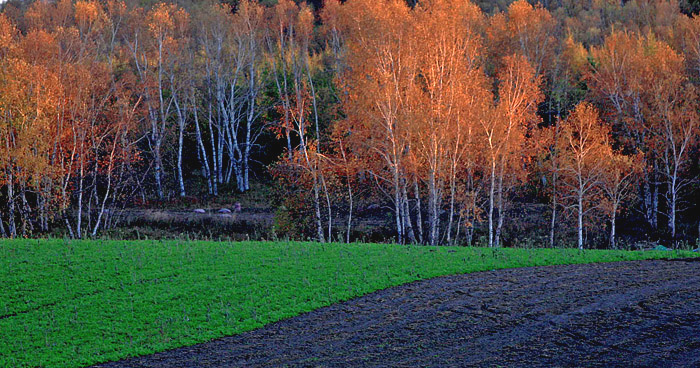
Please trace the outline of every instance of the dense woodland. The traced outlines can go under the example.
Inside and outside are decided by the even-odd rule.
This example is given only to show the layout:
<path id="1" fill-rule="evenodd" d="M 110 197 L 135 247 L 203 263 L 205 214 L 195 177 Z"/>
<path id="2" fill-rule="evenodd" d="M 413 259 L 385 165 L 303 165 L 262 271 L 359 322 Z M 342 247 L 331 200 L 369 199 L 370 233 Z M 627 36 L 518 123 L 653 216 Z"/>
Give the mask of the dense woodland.
<path id="1" fill-rule="evenodd" d="M 487 1 L 449 0 L 358 0 L 314 2 L 256 1 L 18 1 L 6 1 L 0 15 L 0 237 L 35 236 L 58 232 L 74 238 L 94 237 L 119 223 L 118 210 L 137 206 L 154 207 L 268 188 L 276 215 L 275 236 L 333 241 L 357 240 L 352 228 L 363 213 L 378 212 L 388 240 L 402 243 L 510 246 L 524 243 L 517 230 L 526 212 L 547 220 L 535 246 L 620 247 L 619 237 L 634 241 L 659 241 L 674 247 L 694 245 L 700 228 L 698 173 L 700 118 L 700 22 L 698 1 L 634 0 Z"/>

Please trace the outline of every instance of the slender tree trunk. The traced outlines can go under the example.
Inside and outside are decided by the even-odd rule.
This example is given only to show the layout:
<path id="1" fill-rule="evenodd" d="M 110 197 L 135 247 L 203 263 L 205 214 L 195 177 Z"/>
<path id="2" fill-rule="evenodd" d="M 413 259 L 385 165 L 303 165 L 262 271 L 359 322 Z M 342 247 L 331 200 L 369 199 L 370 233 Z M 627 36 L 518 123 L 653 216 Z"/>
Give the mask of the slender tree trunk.
<path id="1" fill-rule="evenodd" d="M 450 176 L 450 205 L 448 221 L 447 232 L 447 243 L 452 246 L 452 231 L 454 214 L 455 210 L 456 180 L 456 165 L 453 161 Z M 458 222 L 456 234 L 455 239 L 459 233 L 459 222 Z M 461 215 L 459 220 L 461 222 Z"/>
<path id="2" fill-rule="evenodd" d="M 424 242 L 423 226 L 422 213 L 422 207 L 421 203 L 419 186 L 417 177 L 414 176 L 414 192 L 416 203 L 416 223 L 418 230 L 418 239 L 419 243 L 423 244 Z"/>
<path id="3" fill-rule="evenodd" d="M 552 197 L 552 211 L 551 216 L 550 229 L 549 240 L 550 248 L 554 248 L 556 246 L 555 237 L 556 224 L 557 214 L 557 176 L 556 168 L 553 174 L 552 185 L 553 190 Z"/>
<path id="4" fill-rule="evenodd" d="M 39 232 L 44 232 L 46 231 L 44 226 L 45 222 L 46 215 L 45 202 L 43 198 L 43 193 L 40 191 L 43 189 L 39 188 L 41 189 L 37 192 L 36 199 L 38 217 Z"/>
<path id="5" fill-rule="evenodd" d="M 494 237 L 494 247 L 502 247 L 501 241 L 501 237 L 502 229 L 506 213 L 504 209 L 504 205 L 502 201 L 502 194 L 499 193 L 498 216 L 496 229 Z"/>
<path id="6" fill-rule="evenodd" d="M 431 246 L 437 245 L 437 225 L 438 214 L 437 203 L 437 193 L 435 173 L 432 169 L 429 175 L 429 211 L 430 219 L 429 223 L 430 227 L 429 242 Z"/>
<path id="7" fill-rule="evenodd" d="M 224 177 L 225 177 L 223 160 L 224 162 L 224 146 L 226 130 L 224 129 L 220 129 L 217 136 L 217 144 L 218 166 L 218 171 L 217 169 L 218 177 L 218 181 L 220 185 L 225 183 Z M 233 158 L 228 158 L 231 159 Z"/>
<path id="8" fill-rule="evenodd" d="M 312 178 L 314 210 L 317 233 L 317 240 L 320 242 L 325 242 L 324 231 L 322 220 L 320 205 L 320 192 L 319 185 L 320 187 L 317 171 L 313 167 L 309 155 L 305 139 L 304 139 L 303 135 L 300 135 L 301 139 L 300 144 L 300 148 L 303 154 L 308 169 L 310 170 Z M 299 131 L 304 131 L 304 125 L 303 120 L 299 122 Z"/>
<path id="9" fill-rule="evenodd" d="M 232 175 L 234 173 L 236 180 L 236 187 L 239 192 L 244 192 L 243 172 L 242 167 L 243 156 L 238 138 L 238 133 L 240 121 L 239 122 L 240 116 L 239 112 L 233 112 L 233 111 L 228 114 L 230 120 L 227 131 L 227 146 L 230 158 L 226 178 L 226 183 L 230 183 Z"/>
<path id="10" fill-rule="evenodd" d="M 293 152 L 291 140 L 291 129 L 290 129 L 288 120 L 289 118 L 289 112 L 285 110 L 285 131 L 287 148 L 289 153 L 288 154 L 288 159 L 291 161 L 293 158 Z"/>
<path id="11" fill-rule="evenodd" d="M 319 242 L 325 242 L 324 235 L 320 206 L 320 195 L 319 190 L 318 179 L 314 173 L 313 178 L 314 205 L 315 209 L 315 218 L 317 226 L 317 237 Z"/>
<path id="12" fill-rule="evenodd" d="M 250 190 L 249 176 L 250 168 L 249 164 L 250 162 L 250 150 L 251 144 L 249 141 L 249 136 L 248 138 L 248 142 L 244 150 L 243 167 L 243 181 L 244 185 L 243 186 L 243 190 L 246 191 Z"/>
<path id="13" fill-rule="evenodd" d="M 491 167 L 491 172 L 489 194 L 489 200 L 488 223 L 488 231 L 489 235 L 488 246 L 493 248 L 494 244 L 494 230 L 493 217 L 494 209 L 495 193 L 495 189 L 496 163 L 495 158 L 492 158 Z"/>
<path id="14" fill-rule="evenodd" d="M 416 242 L 415 232 L 414 231 L 410 214 L 410 207 L 408 199 L 407 188 L 407 180 L 402 178 L 402 191 L 403 221 L 403 225 L 406 230 L 407 237 L 410 243 L 415 244 Z"/>
<path id="15" fill-rule="evenodd" d="M 148 136 L 149 144 L 154 156 L 154 176 L 156 187 L 156 191 L 159 199 L 163 199 L 162 180 L 162 160 L 160 151 L 162 143 L 162 134 L 158 126 L 160 121 L 157 109 L 152 105 L 149 90 L 150 87 L 146 86 L 142 95 L 148 111 L 148 120 L 151 125 L 151 131 Z M 140 64 L 140 60 L 138 46 L 138 37 L 135 37 L 133 45 L 128 45 L 131 49 L 137 72 L 141 81 L 145 83 L 147 78 L 145 68 L 148 67 L 147 63 L 145 67 Z M 158 72 L 158 92 L 160 104 L 160 117 L 163 117 L 163 99 L 162 76 L 162 45 L 159 45 Z M 68 220 L 66 224 L 70 227 Z"/>
<path id="16" fill-rule="evenodd" d="M 291 141 L 290 113 L 291 109 L 289 102 L 287 72 L 286 67 L 284 64 L 286 59 L 285 38 L 284 29 L 280 26 L 279 42 L 280 47 L 279 52 L 281 57 L 282 69 L 281 71 L 282 75 L 282 82 L 281 86 L 276 65 L 274 59 L 272 64 L 275 75 L 275 80 L 279 95 L 282 100 L 284 110 L 284 124 L 288 154 L 288 159 L 291 161 L 293 157 L 293 153 Z M 290 41 L 291 39 L 291 33 L 290 36 Z M 290 28 L 289 32 L 291 32 Z"/>
<path id="17" fill-rule="evenodd" d="M 349 184 L 348 187 L 348 193 L 349 197 L 348 202 L 349 209 L 348 210 L 348 226 L 347 230 L 345 234 L 345 242 L 349 244 L 350 244 L 350 233 L 352 229 L 352 212 L 353 208 L 352 197 L 352 189 Z"/>
<path id="18" fill-rule="evenodd" d="M 228 164 L 224 178 L 224 182 L 229 185 L 231 181 L 232 174 L 235 173 L 237 178 L 238 178 L 239 171 L 238 166 L 239 158 L 236 151 L 238 147 L 237 144 L 234 143 L 232 138 L 235 133 L 230 126 L 226 130 L 226 134 L 224 143 L 227 150 L 229 154 L 229 159 Z"/>
<path id="19" fill-rule="evenodd" d="M 319 124 L 318 119 L 317 101 L 315 91 L 315 89 L 312 77 L 311 78 L 310 68 L 307 63 L 306 67 L 308 82 L 309 80 L 309 85 L 311 89 L 312 99 L 312 105 L 314 112 L 315 131 L 317 142 L 319 153 L 321 149 L 321 141 Z"/>
<path id="20" fill-rule="evenodd" d="M 82 218 L 83 206 L 84 184 L 84 153 L 81 153 L 80 160 L 80 164 L 78 192 L 78 209 L 76 221 L 76 234 L 75 234 L 78 239 L 82 239 Z M 85 151 L 81 149 L 81 152 Z"/>
<path id="21" fill-rule="evenodd" d="M 163 74 L 164 70 L 163 63 L 163 41 L 160 41 L 158 45 L 158 75 L 157 79 L 158 83 L 159 109 L 159 119 L 160 125 L 156 124 L 157 135 L 156 150 L 156 182 L 159 200 L 164 198 L 164 194 L 162 186 L 163 167 L 162 152 L 161 152 L 163 141 L 165 138 L 165 130 L 166 122 L 170 115 L 169 110 L 169 105 L 166 109 L 165 97 L 164 99 L 165 88 L 163 85 Z"/>
<path id="22" fill-rule="evenodd" d="M 476 202 L 476 195 L 472 195 L 471 198 L 472 203 L 471 204 L 471 208 L 467 210 L 467 215 L 468 223 L 465 227 L 465 236 L 467 245 L 469 246 L 473 245 L 473 237 L 475 230 L 475 226 L 476 218 L 475 214 Z"/>
<path id="23" fill-rule="evenodd" d="M 677 194 L 677 186 L 676 188 L 677 180 L 677 175 L 674 169 L 674 172 L 671 177 L 671 180 L 669 184 L 670 197 L 668 223 L 671 235 L 671 239 L 675 244 L 676 234 L 676 216 Z"/>
<path id="24" fill-rule="evenodd" d="M 251 147 L 252 147 L 251 136 L 252 125 L 254 117 L 251 110 L 251 116 L 250 114 L 247 120 L 246 131 L 246 138 L 243 156 L 243 160 L 242 164 L 243 168 L 243 191 L 246 191 L 250 190 L 249 177 L 249 173 L 250 169 L 249 167 Z M 250 103 L 254 103 L 254 97 Z"/>
<path id="25" fill-rule="evenodd" d="M 63 216 L 64 222 L 69 233 L 69 237 L 72 239 L 74 239 L 76 238 L 75 233 L 68 217 L 67 212 L 66 214 L 65 210 Z"/>
<path id="26" fill-rule="evenodd" d="M 581 193 L 582 192 L 579 192 L 578 197 L 578 231 L 578 248 L 582 250 L 583 248 L 583 197 Z"/>
<path id="27" fill-rule="evenodd" d="M 328 240 L 331 241 L 332 237 L 332 209 L 329 192 L 326 184 L 325 177 L 318 160 L 318 155 L 321 151 L 322 147 L 319 125 L 318 116 L 317 99 L 313 82 L 310 71 L 310 68 L 307 62 L 305 62 L 305 67 L 308 80 L 311 90 L 312 104 L 314 115 L 315 130 L 317 149 L 316 147 L 317 155 L 317 161 L 316 170 L 318 170 L 320 181 L 324 191 L 324 195 L 326 200 L 328 220 Z"/>
<path id="28" fill-rule="evenodd" d="M 611 221 L 610 241 L 610 245 L 611 249 L 616 249 L 616 239 L 615 241 L 616 233 L 616 219 L 617 205 L 615 205 L 612 212 Z"/>
<path id="29" fill-rule="evenodd" d="M 184 125 L 184 121 L 181 121 L 179 125 L 178 144 L 178 157 L 177 161 L 178 171 L 179 196 L 182 198 L 186 196 L 186 193 L 184 183 L 182 163 L 183 159 L 183 151 Z"/>
<path id="30" fill-rule="evenodd" d="M 646 179 L 643 184 L 643 193 L 644 205 L 645 213 L 644 213 L 646 220 L 651 227 L 654 228 L 653 217 L 652 194 L 651 185 L 650 180 L 651 182 L 651 177 L 647 173 Z"/>
<path id="31" fill-rule="evenodd" d="M 218 196 L 219 170 L 219 164 L 215 138 L 214 133 L 213 115 L 212 108 L 212 104 L 211 101 L 208 105 L 208 114 L 209 134 L 212 152 L 212 167 L 211 178 L 213 194 L 214 196 Z"/>
<path id="32" fill-rule="evenodd" d="M 31 218 L 31 208 L 28 201 L 26 197 L 26 184 L 22 183 L 20 190 L 20 196 L 22 203 L 21 211 L 22 221 L 22 231 L 23 235 L 27 235 L 34 232 L 34 227 Z"/>
<path id="33" fill-rule="evenodd" d="M 349 206 L 347 224 L 346 239 L 346 243 L 350 243 L 351 232 L 353 215 L 353 194 L 352 187 L 349 182 L 348 183 L 347 188 L 348 186 L 349 201 L 348 202 Z"/>
<path id="34" fill-rule="evenodd" d="M 474 176 L 472 168 L 470 167 L 467 172 L 467 185 L 465 189 L 470 191 L 471 194 L 468 197 L 469 202 L 469 206 L 465 210 L 465 216 L 466 220 L 465 227 L 465 236 L 466 244 L 469 246 L 473 245 L 473 235 L 475 230 L 476 220 L 476 194 L 476 190 L 474 186 Z"/>
<path id="35" fill-rule="evenodd" d="M 8 217 L 8 226 L 9 234 L 11 238 L 15 238 L 17 236 L 17 232 L 15 218 L 15 204 L 14 181 L 14 166 L 12 163 L 8 166 L 7 181 L 6 187 L 7 185 Z M 9 142 L 8 147 L 9 149 Z"/>
<path id="36" fill-rule="evenodd" d="M 37 196 L 37 200 L 39 213 L 40 217 L 40 230 L 43 232 L 48 232 L 48 223 L 47 202 L 46 198 L 49 196 L 49 184 L 46 179 L 42 179 L 42 184 L 39 192 Z"/>
<path id="37" fill-rule="evenodd" d="M 93 201 L 96 201 L 96 192 L 95 179 L 96 177 L 93 172 L 92 178 L 92 182 L 89 186 L 90 188 L 90 192 L 88 196 L 87 208 L 85 211 L 87 218 L 87 224 L 84 226 L 87 232 L 92 228 L 93 214 Z"/>
<path id="38" fill-rule="evenodd" d="M 562 109 L 561 105 L 561 101 L 557 101 L 557 109 L 554 134 L 551 151 L 552 175 L 552 208 L 549 239 L 550 248 L 556 248 L 556 235 L 557 213 L 557 208 L 558 206 L 557 199 L 559 164 L 557 160 L 558 158 L 557 142 L 559 141 L 559 129 L 562 123 L 561 118 Z M 568 93 L 564 93 L 564 97 L 565 99 Z"/>
<path id="39" fill-rule="evenodd" d="M 342 156 L 345 168 L 346 179 L 348 194 L 348 208 L 349 206 L 347 224 L 346 239 L 346 243 L 350 243 L 351 228 L 352 224 L 353 206 L 353 193 L 352 188 L 350 171 L 348 168 L 348 164 L 342 140 L 340 140 L 339 143 Z"/>
<path id="40" fill-rule="evenodd" d="M 0 211 L 0 236 L 2 236 L 4 238 L 8 237 L 8 233 L 7 233 L 4 225 L 3 214 L 1 210 Z"/>
<path id="41" fill-rule="evenodd" d="M 246 191 L 250 189 L 249 178 L 249 168 L 250 152 L 253 142 L 251 142 L 252 129 L 255 116 L 255 112 L 257 93 L 258 93 L 255 64 L 257 55 L 256 50 L 256 46 L 254 41 L 254 36 L 251 36 L 250 41 L 251 60 L 249 65 L 248 110 L 246 129 L 245 148 L 243 158 L 244 183 L 243 188 Z"/>
<path id="42" fill-rule="evenodd" d="M 176 110 L 178 126 L 178 142 L 177 165 L 177 170 L 179 193 L 180 198 L 184 198 L 186 194 L 184 182 L 184 177 L 182 163 L 183 159 L 184 132 L 186 127 L 187 113 L 187 106 L 181 106 L 178 100 L 178 96 L 174 91 L 172 97 Z M 174 80 L 171 78 L 171 85 L 174 85 Z"/>
<path id="43" fill-rule="evenodd" d="M 108 181 L 106 191 L 100 206 L 97 219 L 92 230 L 91 235 L 93 237 L 95 237 L 100 228 L 100 225 L 102 222 L 103 217 L 105 213 L 107 200 L 111 194 L 111 190 L 112 182 L 111 174 L 108 174 Z M 112 165 L 112 163 L 109 164 Z"/>
<path id="44" fill-rule="evenodd" d="M 48 186 L 52 184 L 46 183 L 47 188 L 41 190 L 46 190 L 39 195 L 40 203 L 40 229 L 43 233 L 47 233 L 49 230 L 49 218 L 50 218 L 48 205 L 49 205 L 47 198 L 51 195 Z"/>
<path id="45" fill-rule="evenodd" d="M 400 181 L 398 169 L 397 165 L 393 165 L 392 170 L 393 170 L 394 192 L 395 216 L 395 220 L 397 228 L 397 234 L 398 238 L 397 241 L 400 245 L 404 243 L 404 236 L 402 222 L 402 205 L 401 200 Z"/>
<path id="46" fill-rule="evenodd" d="M 284 29 L 281 24 L 279 27 L 278 39 L 273 41 L 270 37 L 267 40 L 268 46 L 271 53 L 279 52 L 280 60 L 280 67 L 279 69 L 274 57 L 272 59 L 272 72 L 274 75 L 274 79 L 283 108 L 284 112 L 284 119 L 283 124 L 286 140 L 288 160 L 292 161 L 293 157 L 293 153 L 291 141 L 290 112 L 291 108 L 289 103 L 288 92 L 287 70 L 285 63 L 286 58 L 285 45 L 285 38 Z M 277 40 L 279 43 L 279 50 L 275 50 L 274 45 L 278 45 Z M 280 78 L 280 73 L 282 74 L 282 78 Z"/>
<path id="47" fill-rule="evenodd" d="M 332 228 L 333 224 L 332 207 L 328 188 L 324 177 L 321 170 L 320 175 L 321 183 L 324 193 L 326 203 L 326 207 L 328 219 L 327 226 L 328 224 L 327 231 L 327 238 L 330 243 L 332 240 Z"/>
<path id="48" fill-rule="evenodd" d="M 464 214 L 461 210 L 460 213 L 457 219 L 456 225 L 455 234 L 453 241 L 453 245 L 459 244 L 459 241 L 461 226 L 463 219 Z"/>
<path id="49" fill-rule="evenodd" d="M 195 127 L 196 137 L 198 148 L 200 163 L 202 168 L 202 172 L 206 179 L 208 188 L 208 192 L 210 195 L 214 194 L 213 189 L 212 182 L 212 178 L 210 170 L 209 162 L 200 127 L 198 116 L 198 109 L 196 105 L 197 104 L 193 104 L 194 120 Z"/>
<path id="50" fill-rule="evenodd" d="M 504 165 L 502 160 L 498 181 L 497 195 L 498 207 L 498 217 L 496 229 L 494 239 L 494 247 L 501 247 L 500 238 L 505 217 L 503 189 Z"/>
<path id="51" fill-rule="evenodd" d="M 107 186 L 102 202 L 101 202 L 97 220 L 96 221 L 91 234 L 92 238 L 96 236 L 102 222 L 102 219 L 105 212 L 106 206 L 108 199 L 111 194 L 112 184 L 112 173 L 113 173 L 117 140 L 115 138 L 110 155 L 110 160 L 108 165 L 107 176 Z"/>
<path id="52" fill-rule="evenodd" d="M 220 109 L 217 109 L 217 117 L 216 121 L 218 122 L 217 128 L 216 143 L 217 169 L 216 171 L 217 175 L 217 182 L 220 184 L 224 184 L 224 171 L 223 167 L 224 149 L 224 137 L 226 133 L 226 128 L 222 122 Z"/>
<path id="53" fill-rule="evenodd" d="M 154 160 L 155 168 L 154 172 L 155 178 L 157 195 L 159 199 L 164 199 L 164 194 L 162 184 L 162 159 L 161 152 L 162 138 L 158 135 L 155 139 Z"/>

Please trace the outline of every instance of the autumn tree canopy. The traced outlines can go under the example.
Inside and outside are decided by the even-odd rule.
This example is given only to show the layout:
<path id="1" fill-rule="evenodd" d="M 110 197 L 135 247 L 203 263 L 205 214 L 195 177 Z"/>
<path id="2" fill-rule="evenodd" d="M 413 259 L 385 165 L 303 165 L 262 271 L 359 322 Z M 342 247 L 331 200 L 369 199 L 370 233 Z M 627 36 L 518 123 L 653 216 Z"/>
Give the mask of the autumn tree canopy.
<path id="1" fill-rule="evenodd" d="M 691 3 L 664 0 L 572 2 L 405 0 L 328 0 L 324 2 L 266 1 L 142 2 L 122 0 L 9 1 L 2 5 L 0 29 L 0 236 L 14 237 L 58 233 L 77 238 L 97 235 L 119 224 L 121 210 L 228 197 L 255 190 L 270 190 L 265 206 L 276 213 L 274 236 L 350 241 L 378 231 L 384 239 L 402 243 L 509 246 L 533 243 L 550 246 L 621 247 L 643 240 L 661 241 L 673 246 L 694 241 L 700 229 L 698 196 L 700 107 L 697 89 L 700 82 L 700 20 Z"/>

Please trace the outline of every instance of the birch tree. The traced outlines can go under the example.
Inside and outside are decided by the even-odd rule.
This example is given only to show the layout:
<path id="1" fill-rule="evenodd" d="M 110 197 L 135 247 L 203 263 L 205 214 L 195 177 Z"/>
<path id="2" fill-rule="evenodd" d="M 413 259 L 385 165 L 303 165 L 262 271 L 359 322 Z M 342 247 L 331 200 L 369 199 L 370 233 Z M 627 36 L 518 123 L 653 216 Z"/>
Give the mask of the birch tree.
<path id="1" fill-rule="evenodd" d="M 601 158 L 605 166 L 600 185 L 603 191 L 605 199 L 602 203 L 602 209 L 608 214 L 610 222 L 609 246 L 613 249 L 617 249 L 616 236 L 616 223 L 617 217 L 623 206 L 625 201 L 631 200 L 635 194 L 635 189 L 638 179 L 638 175 L 642 172 L 643 166 L 643 158 L 642 154 L 626 155 L 611 150 L 607 150 L 608 156 Z"/>
<path id="2" fill-rule="evenodd" d="M 413 91 L 416 72 L 416 53 L 411 48 L 410 10 L 402 1 L 394 0 L 379 3 L 366 0 L 360 0 L 344 5 L 348 32 L 347 39 L 348 67 L 342 77 L 348 94 L 345 108 L 350 117 L 346 122 L 353 146 L 362 151 L 362 156 L 367 163 L 378 187 L 392 201 L 398 243 L 406 242 L 405 197 L 402 190 L 406 175 L 406 161 L 410 140 L 408 98 Z"/>
<path id="3" fill-rule="evenodd" d="M 558 148 L 561 155 L 561 170 L 562 198 L 565 204 L 574 210 L 577 220 L 577 245 L 579 249 L 584 249 L 584 223 L 593 210 L 598 209 L 598 203 L 601 193 L 600 185 L 606 171 L 605 158 L 610 156 L 610 147 L 608 143 L 609 129 L 602 122 L 595 107 L 587 103 L 580 103 L 575 109 L 562 123 L 561 134 L 558 143 Z"/>
<path id="4" fill-rule="evenodd" d="M 480 65 L 482 42 L 480 32 L 484 22 L 477 6 L 468 2 L 460 4 L 439 0 L 433 0 L 420 4 L 416 10 L 414 21 L 418 28 L 415 51 L 419 55 L 417 63 L 422 86 L 413 90 L 418 94 L 410 96 L 409 104 L 415 104 L 415 147 L 419 161 L 424 168 L 428 190 L 429 229 L 428 244 L 437 245 L 440 240 L 439 220 L 445 187 L 449 187 L 450 212 L 448 217 L 447 238 L 451 241 L 455 209 L 456 175 L 470 159 L 467 155 L 473 129 L 472 124 L 483 108 L 482 99 L 488 98 L 485 88 L 485 77 Z"/>
<path id="5" fill-rule="evenodd" d="M 489 114 L 485 114 L 480 123 L 483 145 L 488 158 L 486 171 L 489 177 L 488 194 L 488 223 L 489 229 L 488 242 L 489 246 L 500 246 L 500 236 L 506 215 L 506 204 L 508 192 L 516 175 L 523 170 L 522 161 L 526 135 L 537 122 L 536 108 L 542 97 L 539 87 L 539 79 L 534 73 L 534 69 L 523 56 L 514 55 L 506 58 L 503 66 L 498 74 L 499 88 L 498 93 L 493 111 Z M 494 217 L 497 209 L 497 218 Z"/>

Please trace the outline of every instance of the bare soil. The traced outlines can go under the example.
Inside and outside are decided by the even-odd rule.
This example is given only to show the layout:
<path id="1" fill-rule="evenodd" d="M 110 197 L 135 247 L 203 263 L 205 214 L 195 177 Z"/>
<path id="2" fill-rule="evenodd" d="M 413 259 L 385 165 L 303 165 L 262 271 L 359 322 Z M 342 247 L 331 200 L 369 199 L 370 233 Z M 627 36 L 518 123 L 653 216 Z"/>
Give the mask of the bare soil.
<path id="1" fill-rule="evenodd" d="M 428 366 L 443 367 L 482 366 L 647 367 L 700 367 L 700 262 L 684 261 L 651 261 L 522 268 L 435 278 L 391 288 L 275 323 L 257 330 L 188 347 L 101 365 L 105 367 L 159 367 L 338 366 L 405 367 Z"/>

